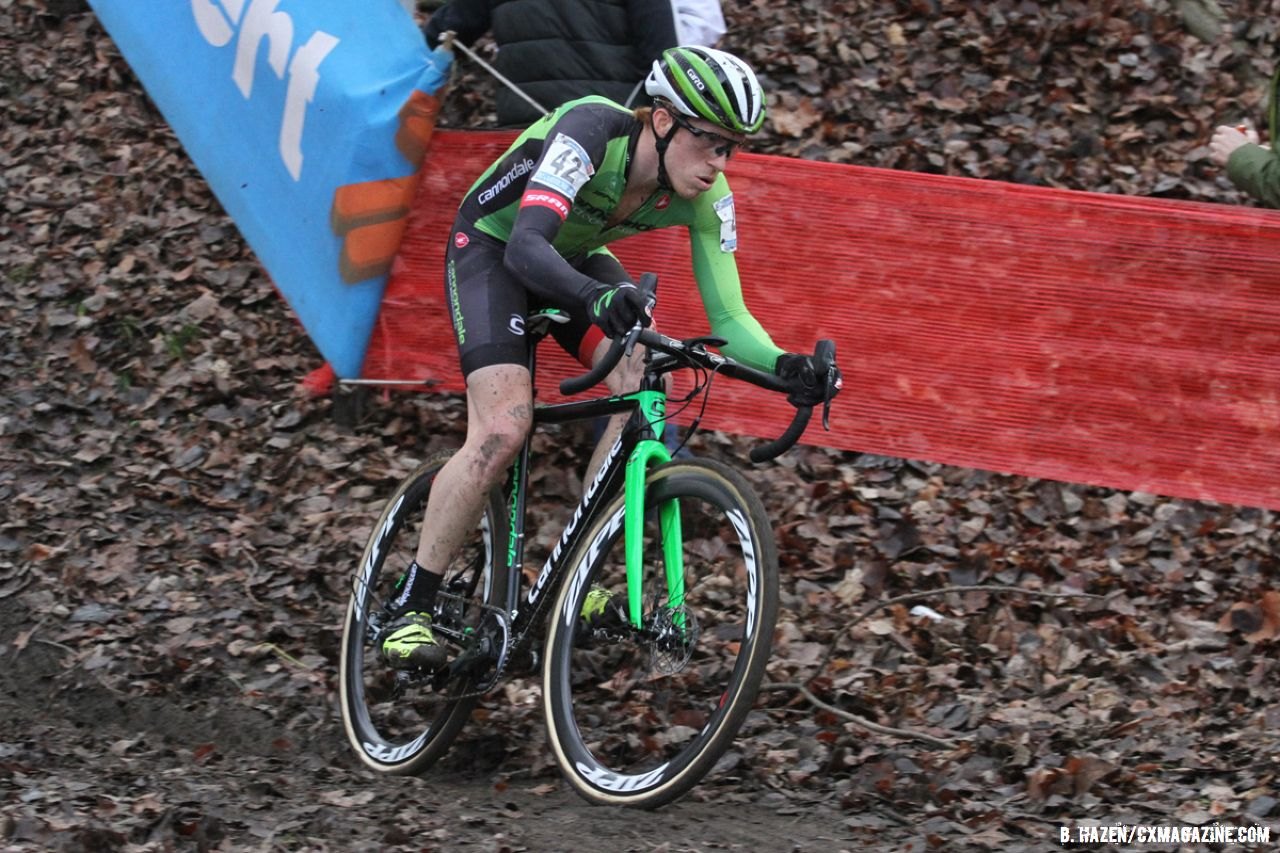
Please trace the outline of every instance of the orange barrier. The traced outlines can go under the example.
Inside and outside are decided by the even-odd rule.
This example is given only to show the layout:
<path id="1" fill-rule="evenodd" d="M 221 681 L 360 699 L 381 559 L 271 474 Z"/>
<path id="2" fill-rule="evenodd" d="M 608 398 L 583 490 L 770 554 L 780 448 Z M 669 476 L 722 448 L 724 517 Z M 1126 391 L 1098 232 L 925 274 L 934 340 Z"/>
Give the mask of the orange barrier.
<path id="1" fill-rule="evenodd" d="M 783 348 L 806 351 L 817 337 L 834 337 L 846 379 L 829 434 L 812 425 L 805 440 L 828 446 L 1081 483 L 1280 509 L 1280 213 L 1256 209 L 1104 195 L 744 154 L 730 166 L 741 236 L 738 257 L 749 307 Z M 461 388 L 443 290 L 443 252 L 458 201 L 469 184 L 513 138 L 509 132 L 437 131 L 362 374 L 369 379 L 437 379 L 445 390 Z M 629 238 L 614 249 L 630 270 L 660 273 L 658 324 L 668 334 L 686 337 L 708 329 L 691 277 L 684 231 L 670 230 Z M 704 426 L 771 438 L 789 421 L 790 408 L 776 396 L 725 379 L 716 382 Z M 551 344 L 541 385 L 550 400 L 554 380 L 575 369 Z"/>

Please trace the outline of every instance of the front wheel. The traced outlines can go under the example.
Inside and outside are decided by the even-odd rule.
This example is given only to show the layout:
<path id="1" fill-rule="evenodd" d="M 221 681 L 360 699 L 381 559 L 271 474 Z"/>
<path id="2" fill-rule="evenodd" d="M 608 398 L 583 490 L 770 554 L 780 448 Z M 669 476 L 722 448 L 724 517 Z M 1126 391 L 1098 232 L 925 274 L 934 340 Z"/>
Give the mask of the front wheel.
<path id="1" fill-rule="evenodd" d="M 569 560 L 569 573 L 560 588 L 548 630 L 543 694 L 551 744 L 563 774 L 582 796 L 593 803 L 652 808 L 671 802 L 698 783 L 730 745 L 753 704 L 769 656 L 778 607 L 778 567 L 772 530 L 761 502 L 741 474 L 718 462 L 700 460 L 669 462 L 647 475 L 642 607 L 638 626 L 629 613 L 623 534 L 625 510 L 619 497 L 586 533 Z M 667 563 L 683 564 L 680 575 L 668 577 Z"/>
<path id="2" fill-rule="evenodd" d="M 393 670 L 382 658 L 378 646 L 391 616 L 395 583 L 414 557 L 430 490 L 449 453 L 435 454 L 398 486 L 374 528 L 354 577 L 342 641 L 339 686 L 342 717 L 348 740 L 365 765 L 384 774 L 420 773 L 442 756 L 467 719 L 478 697 L 462 677 L 444 685 L 430 675 Z M 436 636 L 449 647 L 452 655 L 472 646 L 494 622 L 495 606 L 505 600 L 507 526 L 499 492 L 491 493 L 478 526 L 445 572 L 433 619 Z"/>

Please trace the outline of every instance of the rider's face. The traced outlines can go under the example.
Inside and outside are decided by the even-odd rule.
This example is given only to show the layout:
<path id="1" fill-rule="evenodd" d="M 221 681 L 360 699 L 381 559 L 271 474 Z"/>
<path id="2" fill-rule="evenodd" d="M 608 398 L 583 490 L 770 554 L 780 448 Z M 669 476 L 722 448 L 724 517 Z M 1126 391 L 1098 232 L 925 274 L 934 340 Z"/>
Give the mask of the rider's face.
<path id="1" fill-rule="evenodd" d="M 746 137 L 732 134 L 701 119 L 678 116 L 661 109 L 654 112 L 655 130 L 661 134 L 669 133 L 673 126 L 676 131 L 666 152 L 666 169 L 674 190 L 681 197 L 691 199 L 710 188 Z"/>

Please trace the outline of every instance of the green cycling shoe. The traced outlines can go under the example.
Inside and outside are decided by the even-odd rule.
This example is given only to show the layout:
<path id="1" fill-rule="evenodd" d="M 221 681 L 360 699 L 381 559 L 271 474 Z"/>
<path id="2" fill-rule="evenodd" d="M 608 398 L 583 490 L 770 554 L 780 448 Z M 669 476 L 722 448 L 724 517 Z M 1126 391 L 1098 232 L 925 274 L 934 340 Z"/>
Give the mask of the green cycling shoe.
<path id="1" fill-rule="evenodd" d="M 580 613 L 581 623 L 587 635 L 601 631 L 616 632 L 627 629 L 627 622 L 620 601 L 611 605 L 617 594 L 600 586 L 593 586 L 586 595 Z"/>
<path id="2" fill-rule="evenodd" d="M 448 657 L 448 652 L 437 640 L 431 627 L 431 617 L 430 613 L 410 612 L 401 615 L 389 624 L 381 646 L 382 655 L 389 665 L 397 669 L 435 670 L 443 666 Z"/>

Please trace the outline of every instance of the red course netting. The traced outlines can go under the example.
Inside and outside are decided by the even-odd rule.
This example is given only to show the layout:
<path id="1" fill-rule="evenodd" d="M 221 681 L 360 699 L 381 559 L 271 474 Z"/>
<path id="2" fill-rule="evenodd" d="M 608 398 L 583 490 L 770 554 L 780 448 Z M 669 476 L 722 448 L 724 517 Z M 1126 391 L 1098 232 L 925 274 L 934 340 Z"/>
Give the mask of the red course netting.
<path id="1" fill-rule="evenodd" d="M 844 449 L 1163 494 L 1280 509 L 1280 213 L 1255 209 L 1085 193 L 747 154 L 735 159 L 729 171 L 738 211 L 740 268 L 748 305 L 781 347 L 807 352 L 818 337 L 835 338 L 846 382 L 827 433 L 811 425 L 806 440 Z M 443 284 L 443 254 L 458 201 L 472 180 L 514 137 L 504 132 L 438 131 L 433 140 L 416 204 L 366 360 L 364 379 L 437 379 L 443 389 L 461 389 Z M 635 275 L 650 269 L 661 274 L 657 320 L 663 331 L 683 338 L 708 328 L 690 272 L 685 233 L 673 228 L 624 240 L 614 250 Z M 723 378 L 716 382 L 704 426 L 763 437 L 776 436 L 791 416 L 785 400 Z M 554 382 L 577 369 L 553 344 L 543 348 L 541 399 L 555 399 Z"/>

